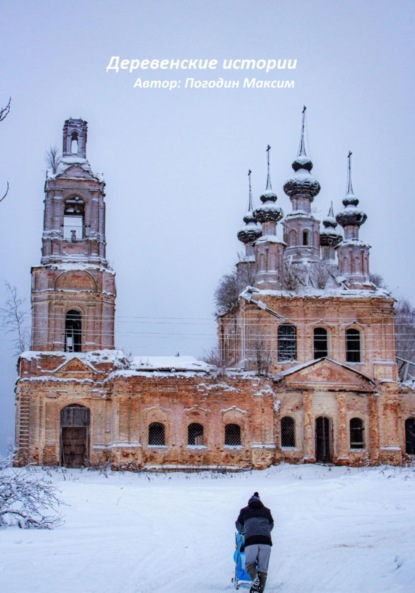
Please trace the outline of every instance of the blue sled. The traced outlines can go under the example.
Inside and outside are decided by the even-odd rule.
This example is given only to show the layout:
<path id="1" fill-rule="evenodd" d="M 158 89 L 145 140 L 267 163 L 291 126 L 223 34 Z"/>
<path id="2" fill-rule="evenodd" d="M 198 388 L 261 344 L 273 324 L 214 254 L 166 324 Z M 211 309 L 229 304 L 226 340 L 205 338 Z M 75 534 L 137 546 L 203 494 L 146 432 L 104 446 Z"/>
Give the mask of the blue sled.
<path id="1" fill-rule="evenodd" d="M 234 554 L 235 570 L 235 574 L 232 579 L 235 589 L 239 589 L 240 584 L 251 584 L 252 580 L 246 570 L 245 563 L 244 540 L 244 535 L 236 531 L 235 538 L 235 550 Z"/>

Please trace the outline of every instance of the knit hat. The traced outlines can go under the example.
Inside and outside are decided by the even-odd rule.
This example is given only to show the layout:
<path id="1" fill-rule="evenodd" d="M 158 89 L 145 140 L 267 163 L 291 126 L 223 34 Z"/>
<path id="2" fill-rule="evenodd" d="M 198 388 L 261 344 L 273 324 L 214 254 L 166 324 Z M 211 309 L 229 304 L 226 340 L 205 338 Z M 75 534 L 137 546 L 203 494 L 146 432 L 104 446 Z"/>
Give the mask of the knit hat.
<path id="1" fill-rule="evenodd" d="M 258 493 L 259 492 L 254 492 L 254 493 L 250 498 L 248 502 L 248 504 L 252 502 L 255 502 L 260 501 L 260 497 Z"/>

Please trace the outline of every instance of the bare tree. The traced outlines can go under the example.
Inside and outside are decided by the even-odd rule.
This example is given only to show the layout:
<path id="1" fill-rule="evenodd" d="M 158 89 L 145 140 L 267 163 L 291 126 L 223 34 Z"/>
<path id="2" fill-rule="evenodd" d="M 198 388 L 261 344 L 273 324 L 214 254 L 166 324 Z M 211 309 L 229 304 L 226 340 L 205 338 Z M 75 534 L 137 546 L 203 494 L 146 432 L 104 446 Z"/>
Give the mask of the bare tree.
<path id="1" fill-rule="evenodd" d="M 213 347 L 209 350 L 204 352 L 203 356 L 201 358 L 202 361 L 206 362 L 206 363 L 217 367 L 220 368 L 224 366 L 222 358 L 221 352 L 218 346 L 214 346 L 216 347 Z"/>
<path id="2" fill-rule="evenodd" d="M 0 460 L 0 528 L 17 525 L 21 528 L 51 529 L 61 523 L 62 519 L 57 509 L 62 504 L 57 495 L 57 491 L 50 478 L 41 470 L 36 470 L 25 468 L 17 469 L 11 468 L 11 459 Z M 53 514 L 48 514 L 51 510 Z"/>
<path id="3" fill-rule="evenodd" d="M 294 267 L 286 263 L 284 263 L 281 270 L 281 288 L 287 290 L 296 290 L 300 283 L 299 277 Z"/>
<path id="4" fill-rule="evenodd" d="M 251 355 L 255 360 L 256 368 L 258 375 L 267 375 L 271 364 L 272 358 L 270 345 L 266 342 L 261 335 L 258 335 L 253 337 L 251 341 Z"/>
<path id="5" fill-rule="evenodd" d="M 395 330 L 396 354 L 399 365 L 399 372 L 401 380 L 405 380 L 409 378 L 415 378 L 415 308 L 407 299 L 402 299 L 396 303 L 395 310 Z"/>
<path id="6" fill-rule="evenodd" d="M 4 120 L 6 118 L 10 111 L 11 102 L 11 98 L 10 98 L 8 103 L 5 108 L 0 108 L 0 122 Z M 0 198 L 0 202 L 2 202 L 6 197 L 8 193 L 9 189 L 9 184 L 7 181 L 7 186 L 6 191 L 2 197 Z"/>
<path id="7" fill-rule="evenodd" d="M 218 316 L 233 310 L 237 305 L 240 294 L 246 288 L 255 284 L 256 275 L 254 265 L 253 263 L 242 263 L 242 259 L 231 274 L 227 274 L 222 277 L 215 292 L 215 296 L 216 312 Z"/>
<path id="8" fill-rule="evenodd" d="M 310 281 L 312 285 L 319 289 L 323 289 L 325 288 L 330 275 L 330 270 L 329 266 L 324 260 L 313 265 L 310 274 Z"/>
<path id="9" fill-rule="evenodd" d="M 376 287 L 388 290 L 388 287 L 384 278 L 381 274 L 375 273 L 370 273 L 369 275 L 369 279 Z"/>
<path id="10" fill-rule="evenodd" d="M 58 170 L 59 165 L 61 161 L 61 154 L 57 146 L 56 145 L 51 147 L 50 147 L 48 151 L 46 151 L 45 155 L 45 159 L 46 163 L 51 170 L 52 170 L 53 174 L 56 174 Z"/>
<path id="11" fill-rule="evenodd" d="M 24 307 L 24 300 L 18 296 L 17 288 L 6 281 L 5 285 L 7 292 L 7 296 L 5 306 L 0 309 L 0 314 L 4 325 L 8 334 L 14 334 L 15 338 L 14 343 L 15 354 L 18 356 L 23 352 L 29 348 L 30 342 L 30 333 L 27 326 L 28 314 Z"/>

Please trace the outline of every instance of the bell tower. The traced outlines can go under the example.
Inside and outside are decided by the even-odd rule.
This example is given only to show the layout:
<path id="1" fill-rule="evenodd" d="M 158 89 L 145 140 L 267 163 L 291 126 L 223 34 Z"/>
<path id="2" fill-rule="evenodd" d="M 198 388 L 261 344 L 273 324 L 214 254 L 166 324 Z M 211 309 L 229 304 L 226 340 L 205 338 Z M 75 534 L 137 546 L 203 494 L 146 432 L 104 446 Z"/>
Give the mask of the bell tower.
<path id="1" fill-rule="evenodd" d="M 100 175 L 94 174 L 86 157 L 87 135 L 87 121 L 69 118 L 64 124 L 62 157 L 55 170 L 48 170 L 45 185 L 45 201 L 41 265 L 32 269 L 32 351 L 63 351 L 76 352 L 114 348 L 115 286 L 115 276 L 106 259 L 105 214 L 105 183 Z"/>

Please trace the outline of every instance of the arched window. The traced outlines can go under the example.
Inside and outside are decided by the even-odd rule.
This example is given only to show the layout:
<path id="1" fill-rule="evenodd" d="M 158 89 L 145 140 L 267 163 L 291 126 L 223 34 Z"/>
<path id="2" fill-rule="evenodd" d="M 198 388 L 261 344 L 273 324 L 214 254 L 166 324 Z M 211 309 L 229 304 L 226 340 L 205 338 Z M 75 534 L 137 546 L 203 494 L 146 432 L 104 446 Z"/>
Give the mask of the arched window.
<path id="1" fill-rule="evenodd" d="M 365 445 L 364 442 L 364 422 L 359 418 L 354 418 L 350 420 L 350 449 L 363 449 Z"/>
<path id="2" fill-rule="evenodd" d="M 361 340 L 360 331 L 356 329 L 351 328 L 351 329 L 346 330 L 346 362 L 352 362 L 357 363 L 361 362 Z"/>
<path id="3" fill-rule="evenodd" d="M 73 132 L 71 138 L 71 154 L 78 154 L 78 136 L 77 132 Z"/>
<path id="4" fill-rule="evenodd" d="M 165 426 L 161 423 L 156 422 L 150 424 L 148 430 L 148 444 L 154 446 L 165 446 Z"/>
<path id="5" fill-rule="evenodd" d="M 227 424 L 225 427 L 225 445 L 232 446 L 239 446 L 242 444 L 241 435 L 241 429 L 239 425 L 235 424 Z"/>
<path id="6" fill-rule="evenodd" d="M 322 328 L 314 328 L 314 359 L 323 358 L 328 356 L 328 334 L 326 329 Z"/>
<path id="7" fill-rule="evenodd" d="M 283 417 L 281 420 L 281 447 L 296 447 L 295 440 L 295 422 L 293 418 L 289 417 Z"/>
<path id="8" fill-rule="evenodd" d="M 405 422 L 405 430 L 406 452 L 409 455 L 415 455 L 415 418 L 408 418 Z"/>
<path id="9" fill-rule="evenodd" d="M 70 352 L 82 352 L 82 316 L 80 312 L 76 310 L 71 310 L 67 312 L 65 320 L 65 351 Z"/>
<path id="10" fill-rule="evenodd" d="M 297 234 L 296 230 L 292 229 L 289 233 L 289 245 L 291 246 L 295 246 L 297 242 Z"/>
<path id="11" fill-rule="evenodd" d="M 296 339 L 296 329 L 293 325 L 283 324 L 278 327 L 278 361 L 284 361 L 295 360 L 297 356 Z"/>
<path id="12" fill-rule="evenodd" d="M 76 197 L 69 199 L 65 202 L 64 213 L 64 239 L 74 242 L 83 239 L 84 235 L 84 213 L 85 208 L 83 200 L 77 196 Z"/>
<path id="13" fill-rule="evenodd" d="M 188 426 L 188 445 L 204 445 L 204 429 L 202 425 L 197 423 L 193 423 Z"/>
<path id="14" fill-rule="evenodd" d="M 307 230 L 304 230 L 302 234 L 303 240 L 303 246 L 308 246 L 309 244 L 309 234 Z"/>

